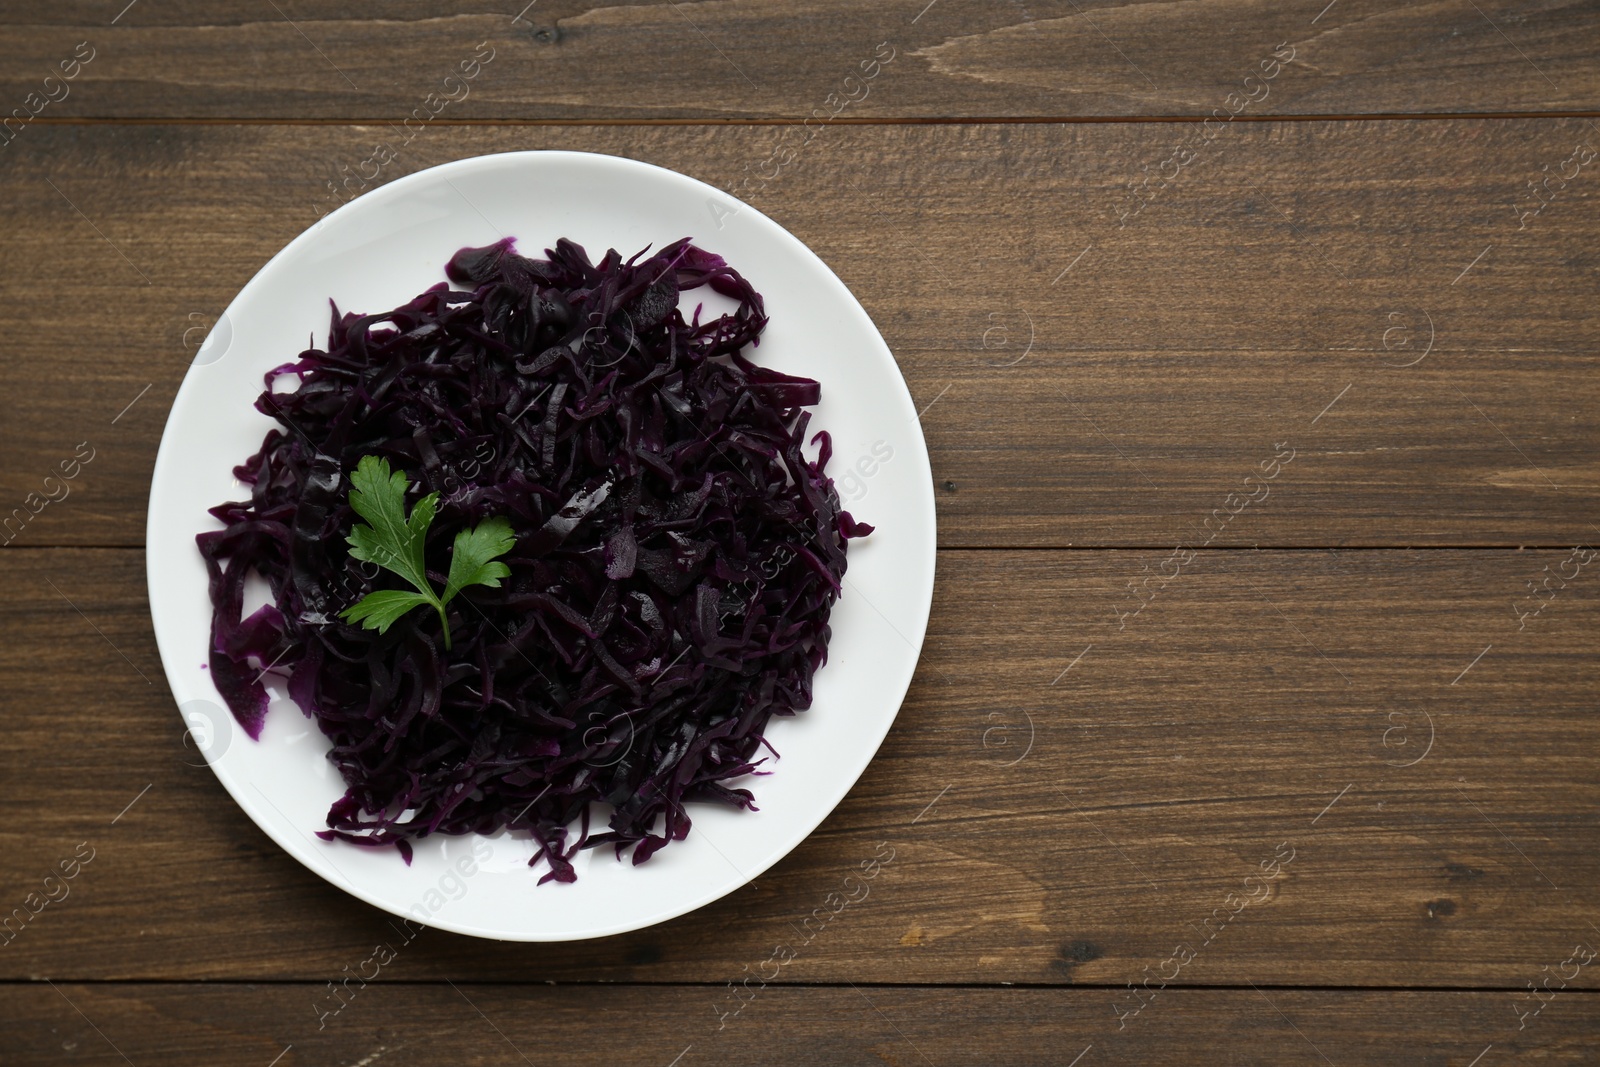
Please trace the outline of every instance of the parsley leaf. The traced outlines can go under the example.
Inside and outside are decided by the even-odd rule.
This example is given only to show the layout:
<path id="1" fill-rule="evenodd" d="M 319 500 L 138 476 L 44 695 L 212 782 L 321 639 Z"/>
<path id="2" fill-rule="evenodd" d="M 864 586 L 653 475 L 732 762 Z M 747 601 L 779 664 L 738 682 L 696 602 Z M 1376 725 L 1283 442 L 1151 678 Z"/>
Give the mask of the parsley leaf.
<path id="1" fill-rule="evenodd" d="M 366 627 L 384 633 L 392 623 L 414 607 L 432 604 L 433 600 L 426 594 L 401 590 L 374 590 L 342 614 L 347 621 L 364 623 Z"/>
<path id="2" fill-rule="evenodd" d="M 340 614 L 345 620 L 382 633 L 412 608 L 425 605 L 435 608 L 443 625 L 445 649 L 452 647 L 445 607 L 465 587 L 478 584 L 498 589 L 501 579 L 510 575 L 509 566 L 494 559 L 509 552 L 516 542 L 507 518 L 489 518 L 474 528 L 459 531 L 454 541 L 452 559 L 444 596 L 437 595 L 427 577 L 424 553 L 427 532 L 437 512 L 438 493 L 429 494 L 418 501 L 407 518 L 404 499 L 410 483 L 403 472 L 393 472 L 386 458 L 365 455 L 351 476 L 350 505 L 367 524 L 355 526 L 347 539 L 354 558 L 376 564 L 404 578 L 417 591 L 375 590 Z"/>
<path id="3" fill-rule="evenodd" d="M 501 578 L 509 577 L 511 569 L 505 564 L 494 559 L 509 552 L 515 543 L 509 521 L 501 516 L 485 520 L 470 531 L 464 529 L 458 532 L 454 541 L 451 565 L 443 599 L 446 603 L 463 587 L 479 584 L 495 588 L 499 587 Z"/>
<path id="4" fill-rule="evenodd" d="M 348 538 L 352 555 L 359 560 L 373 562 L 405 578 L 412 586 L 435 600 L 427 581 L 424 559 L 425 535 L 436 512 L 438 493 L 431 494 L 418 501 L 408 521 L 405 512 L 405 494 L 410 484 L 403 472 L 391 472 L 388 460 L 367 455 L 362 458 L 351 478 L 353 489 L 349 497 L 350 506 L 371 525 L 356 525 Z"/>

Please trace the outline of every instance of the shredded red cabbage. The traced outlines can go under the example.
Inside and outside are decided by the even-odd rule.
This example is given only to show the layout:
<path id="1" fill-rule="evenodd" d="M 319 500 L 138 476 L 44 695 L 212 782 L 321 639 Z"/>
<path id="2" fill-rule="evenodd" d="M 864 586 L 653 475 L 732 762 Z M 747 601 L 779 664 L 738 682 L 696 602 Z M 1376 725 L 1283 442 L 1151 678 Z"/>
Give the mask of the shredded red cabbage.
<path id="1" fill-rule="evenodd" d="M 723 783 L 757 771 L 767 721 L 811 706 L 813 673 L 826 661 L 829 613 L 846 568 L 846 540 L 872 532 L 844 511 L 825 471 L 831 449 L 827 433 L 814 434 L 815 463 L 801 453 L 820 384 L 752 364 L 743 354 L 767 325 L 761 296 L 721 258 L 682 240 L 625 262 L 613 249 L 597 264 L 565 238 L 540 261 L 519 256 L 510 239 L 455 254 L 442 282 L 395 311 L 363 316 L 333 311 L 328 344 L 271 371 L 256 406 L 281 424 L 236 472 L 252 498 L 211 509 L 226 528 L 199 535 L 214 609 L 210 666 L 215 683 L 245 732 L 259 739 L 267 707 L 264 672 L 286 676 L 289 696 L 322 728 L 348 790 L 330 809 L 322 838 L 401 848 L 426 835 L 527 831 L 551 870 L 539 880 L 573 881 L 576 850 L 609 843 L 638 863 L 691 829 L 684 801 L 716 801 L 754 810 L 752 793 Z M 382 634 L 340 621 L 338 613 L 375 588 L 400 588 L 397 577 L 350 556 L 349 476 L 363 455 L 383 456 L 412 482 L 410 497 L 441 494 L 426 546 L 430 577 L 442 585 L 454 534 L 493 515 L 509 518 L 517 538 L 502 586 L 465 589 L 448 608 L 454 649 L 446 654 L 438 615 L 414 610 Z M 738 302 L 737 310 L 702 322 L 678 312 L 679 293 L 704 286 Z M 267 580 L 272 602 L 242 618 L 245 579 L 252 571 Z M 609 830 L 588 832 L 594 803 L 610 805 Z"/>

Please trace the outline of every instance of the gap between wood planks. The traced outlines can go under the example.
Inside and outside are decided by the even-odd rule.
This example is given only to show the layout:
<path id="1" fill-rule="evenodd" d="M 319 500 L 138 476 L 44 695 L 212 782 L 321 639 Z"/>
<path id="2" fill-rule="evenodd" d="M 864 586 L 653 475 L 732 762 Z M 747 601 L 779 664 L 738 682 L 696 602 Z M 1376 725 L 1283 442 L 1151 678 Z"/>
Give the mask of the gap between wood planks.
<path id="1" fill-rule="evenodd" d="M 766 985 L 798 990 L 862 988 L 892 990 L 964 990 L 987 991 L 1015 989 L 1124 992 L 1127 983 L 995 981 L 988 982 L 774 981 Z M 1402 992 L 1470 994 L 1521 993 L 1526 986 L 1357 985 L 1173 982 L 1166 988 L 1183 991 L 1246 991 L 1262 989 L 1285 992 L 1341 993 L 1391 993 Z M 726 981 L 637 980 L 387 979 L 370 984 L 403 988 L 445 987 L 451 984 L 472 988 L 573 987 L 633 988 L 721 988 Z M 48 978 L 0 978 L 0 988 L 39 986 L 53 980 L 75 986 L 266 986 L 319 988 L 326 984 L 323 980 L 265 977 L 211 978 L 147 978 L 129 979 L 77 978 L 59 975 Z M 1560 993 L 1600 995 L 1600 988 L 1568 986 Z"/>
<path id="2" fill-rule="evenodd" d="M 835 117 L 828 123 L 835 126 L 1086 124 L 1184 123 L 1199 124 L 1211 116 L 1204 115 L 1050 116 L 892 117 Z M 1600 110 L 1394 113 L 1264 114 L 1235 116 L 1231 121 L 1245 123 L 1273 123 L 1391 121 L 1600 119 Z M 702 117 L 698 118 L 520 118 L 444 119 L 430 123 L 430 127 L 595 126 L 800 126 L 807 118 Z M 39 125 L 170 125 L 349 126 L 392 125 L 392 118 L 357 118 L 147 117 L 39 116 L 32 121 Z"/>

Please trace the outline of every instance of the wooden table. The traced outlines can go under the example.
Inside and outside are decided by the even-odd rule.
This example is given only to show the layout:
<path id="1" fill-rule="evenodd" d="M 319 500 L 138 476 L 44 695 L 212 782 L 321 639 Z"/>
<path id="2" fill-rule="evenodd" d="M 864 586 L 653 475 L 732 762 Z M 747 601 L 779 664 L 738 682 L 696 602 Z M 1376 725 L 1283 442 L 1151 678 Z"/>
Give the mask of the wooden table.
<path id="1" fill-rule="evenodd" d="M 1600 725 L 1596 719 L 1600 513 L 1600 250 L 1600 6 L 1559 0 L 1118 3 L 1108 0 L 533 3 L 519 13 L 451 3 L 15 0 L 0 11 L 4 221 L 0 252 L 0 513 L 25 508 L 0 558 L 2 908 L 39 907 L 0 950 L 0 1062 L 8 1064 L 806 1064 L 1591 1063 L 1600 1055 Z M 755 884 L 676 922 L 588 944 L 503 945 L 426 930 L 333 1019 L 317 1007 L 335 982 L 397 936 L 386 916 L 322 882 L 262 836 L 186 746 L 150 632 L 142 549 L 149 475 L 169 403 L 215 316 L 273 253 L 342 198 L 448 159 L 532 147 L 614 152 L 676 169 L 743 196 L 810 244 L 856 292 L 893 348 L 923 416 L 940 506 L 939 580 L 923 660 L 894 730 L 855 790 L 813 836 Z M 874 855 L 884 860 L 867 896 L 835 912 L 842 878 Z"/>

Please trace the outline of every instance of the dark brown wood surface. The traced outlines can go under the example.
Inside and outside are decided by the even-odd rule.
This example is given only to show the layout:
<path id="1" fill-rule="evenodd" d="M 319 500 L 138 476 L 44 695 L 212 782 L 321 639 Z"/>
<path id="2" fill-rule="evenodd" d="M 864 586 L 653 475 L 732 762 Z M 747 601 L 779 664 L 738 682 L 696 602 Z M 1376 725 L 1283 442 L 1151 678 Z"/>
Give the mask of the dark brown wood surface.
<path id="1" fill-rule="evenodd" d="M 755 991 L 743 1012 L 718 1028 L 716 989 L 698 987 L 384 984 L 356 992 L 340 1015 L 318 1032 L 317 989 L 297 986 L 62 984 L 33 986 L 14 997 L 18 1067 L 67 1063 L 98 1065 L 158 1063 L 179 1067 L 220 1063 L 301 1063 L 596 1064 L 768 1064 L 983 1067 L 995 1063 L 1062 1067 L 1081 1055 L 1079 1063 L 1146 1064 L 1225 1063 L 1242 1067 L 1332 1063 L 1345 1067 L 1416 1063 L 1456 1067 L 1492 1061 L 1582 1065 L 1593 1063 L 1592 994 L 1560 993 L 1522 1032 L 1507 994 L 1486 992 L 1239 990 L 1169 990 L 1118 1031 L 1115 990 L 885 987 L 767 988 Z"/>
<path id="2" fill-rule="evenodd" d="M 844 112 L 849 119 L 1211 115 L 1235 90 L 1254 94 L 1250 115 L 1537 113 L 1600 108 L 1600 74 L 1592 60 L 1600 40 L 1600 11 L 1582 0 L 1436 0 L 1408 5 L 1371 0 L 1210 0 L 1182 3 L 1132 3 L 1125 0 L 1018 0 L 989 4 L 944 0 L 854 4 L 847 0 L 646 2 L 599 5 L 569 0 L 510 0 L 499 9 L 461 3 L 367 2 L 312 5 L 300 0 L 247 4 L 144 0 L 121 15 L 128 0 L 18 0 L 0 12 L 7 47 L 0 61 L 0 98 L 19 100 L 83 41 L 95 55 L 50 118 L 403 119 L 432 92 L 457 96 L 444 113 L 453 118 L 520 120 L 802 119 L 830 105 L 829 93 L 858 97 Z M 1243 81 L 1282 45 L 1294 53 L 1289 74 L 1262 90 Z M 894 59 L 867 91 L 843 83 L 884 43 Z M 467 90 L 442 82 L 484 45 L 491 57 Z"/>
<path id="3" fill-rule="evenodd" d="M 398 979 L 727 982 L 766 958 L 860 861 L 887 849 L 894 857 L 866 898 L 809 942 L 784 978 L 803 982 L 1121 984 L 1159 966 L 1177 942 L 1210 940 L 1181 983 L 1521 988 L 1595 931 L 1596 723 L 1592 699 L 1600 674 L 1592 649 L 1600 608 L 1583 575 L 1536 615 L 1519 620 L 1510 608 L 1525 580 L 1562 565 L 1566 551 L 1209 551 L 1135 616 L 1122 584 L 1158 559 L 1148 553 L 944 551 L 923 665 L 889 741 L 850 797 L 804 846 L 753 885 L 682 919 L 634 934 L 571 946 L 494 944 L 429 930 L 409 951 Z M 0 952 L 0 978 L 323 980 L 393 932 L 384 915 L 327 885 L 286 857 L 233 806 L 184 740 L 149 633 L 141 553 L 127 550 L 28 550 L 0 556 L 0 585 L 13 590 L 0 673 L 9 700 L 8 811 L 0 842 L 23 884 L 86 841 L 96 855 L 68 900 L 46 909 Z M 1233 895 L 1256 897 L 1220 930 L 1206 923 Z M 1276 879 L 1246 883 L 1275 855 L 1290 857 Z"/>
<path id="4" fill-rule="evenodd" d="M 852 796 L 796 854 L 747 890 L 666 926 L 590 945 L 495 945 L 435 932 L 408 960 L 409 976 L 715 981 L 807 913 L 844 872 L 886 840 L 898 856 L 876 891 L 795 967 L 803 980 L 1119 982 L 1183 937 L 1285 841 L 1296 855 L 1270 899 L 1199 964 L 1211 982 L 1520 985 L 1530 944 L 1549 952 L 1586 932 L 1600 867 L 1588 828 L 1569 819 L 1600 800 L 1593 774 L 1596 598 L 1581 585 L 1524 623 L 1507 608 L 1524 580 L 1567 557 L 1561 552 L 1209 552 L 1139 615 L 1118 620 L 1123 584 L 1149 557 L 1132 552 L 1036 553 L 946 551 L 921 672 L 888 743 Z M 386 929 L 385 917 L 298 868 L 236 810 L 182 739 L 149 633 L 140 552 L 53 549 L 0 556 L 0 584 L 14 590 L 0 666 L 0 685 L 13 701 L 7 790 L 18 809 L 0 828 L 0 843 L 20 874 L 46 870 L 84 839 L 102 856 L 60 912 L 47 910 L 0 954 L 0 978 L 52 972 L 106 978 L 316 978 Z M 21 818 L 23 797 L 59 798 Z M 224 939 L 207 932 L 227 915 L 239 916 Z M 137 930 L 137 951 L 105 951 Z M 129 815 L 110 821 L 149 785 Z M 977 884 L 982 901 L 959 902 Z"/>
<path id="5" fill-rule="evenodd" d="M 1600 7 L 1575 1 L 1045 2 L 536 4 L 494 12 L 460 6 L 23 2 L 0 9 L 0 105 L 39 112 L 0 131 L 0 517 L 14 515 L 58 463 L 93 449 L 69 495 L 30 517 L 0 555 L 0 914 L 14 913 L 61 859 L 92 852 L 68 894 L 0 938 L 0 1064 L 828 1063 L 1588 1064 L 1600 1042 L 1600 682 L 1599 513 Z M 866 305 L 906 374 L 933 460 L 941 550 L 933 613 L 917 676 L 889 738 L 854 790 L 811 838 L 754 883 L 680 920 L 573 946 L 499 944 L 428 930 L 403 943 L 385 916 L 316 878 L 258 831 L 186 744 L 150 631 L 142 549 L 150 473 L 167 411 L 200 337 L 262 263 L 336 201 L 329 192 L 467 59 L 487 51 L 463 98 L 448 102 L 369 187 L 454 158 L 535 147 L 610 152 L 667 166 L 744 197 L 816 249 Z M 799 928 L 866 856 L 891 856 L 868 894 L 802 941 Z M 396 957 L 341 1007 L 329 989 L 381 945 Z M 85 40 L 94 54 L 47 104 L 30 95 Z M 1245 479 L 1277 456 L 1277 475 L 1247 505 Z M 894 51 L 871 78 L 846 84 L 881 41 Z M 798 949 L 776 978 L 763 972 L 777 945 Z"/>
<path id="6" fill-rule="evenodd" d="M 1124 221 L 1125 183 L 1200 128 L 1189 124 L 857 126 L 829 128 L 753 199 L 832 264 L 877 321 L 906 375 L 932 452 L 944 546 L 1176 545 L 1283 440 L 1297 451 L 1277 490 L 1213 543 L 1235 545 L 1568 545 L 1593 536 L 1600 491 L 1597 266 L 1600 188 L 1584 170 L 1537 215 L 1518 219 L 1519 186 L 1594 136 L 1583 120 L 1472 120 L 1255 124 L 1234 127 L 1140 213 Z M 0 189 L 12 209 L 0 269 L 27 285 L 0 306 L 0 326 L 13 357 L 0 366 L 0 395 L 16 398 L 0 420 L 0 499 L 20 499 L 82 439 L 98 450 L 69 507 L 45 509 L 17 544 L 140 545 L 150 471 L 167 407 L 205 330 L 261 264 L 333 203 L 318 178 L 330 160 L 360 161 L 386 127 L 99 125 L 29 128 L 0 159 Z M 639 157 L 728 188 L 770 148 L 770 127 L 483 127 L 428 129 L 396 164 L 398 175 L 461 156 L 526 148 L 577 148 Z"/>

